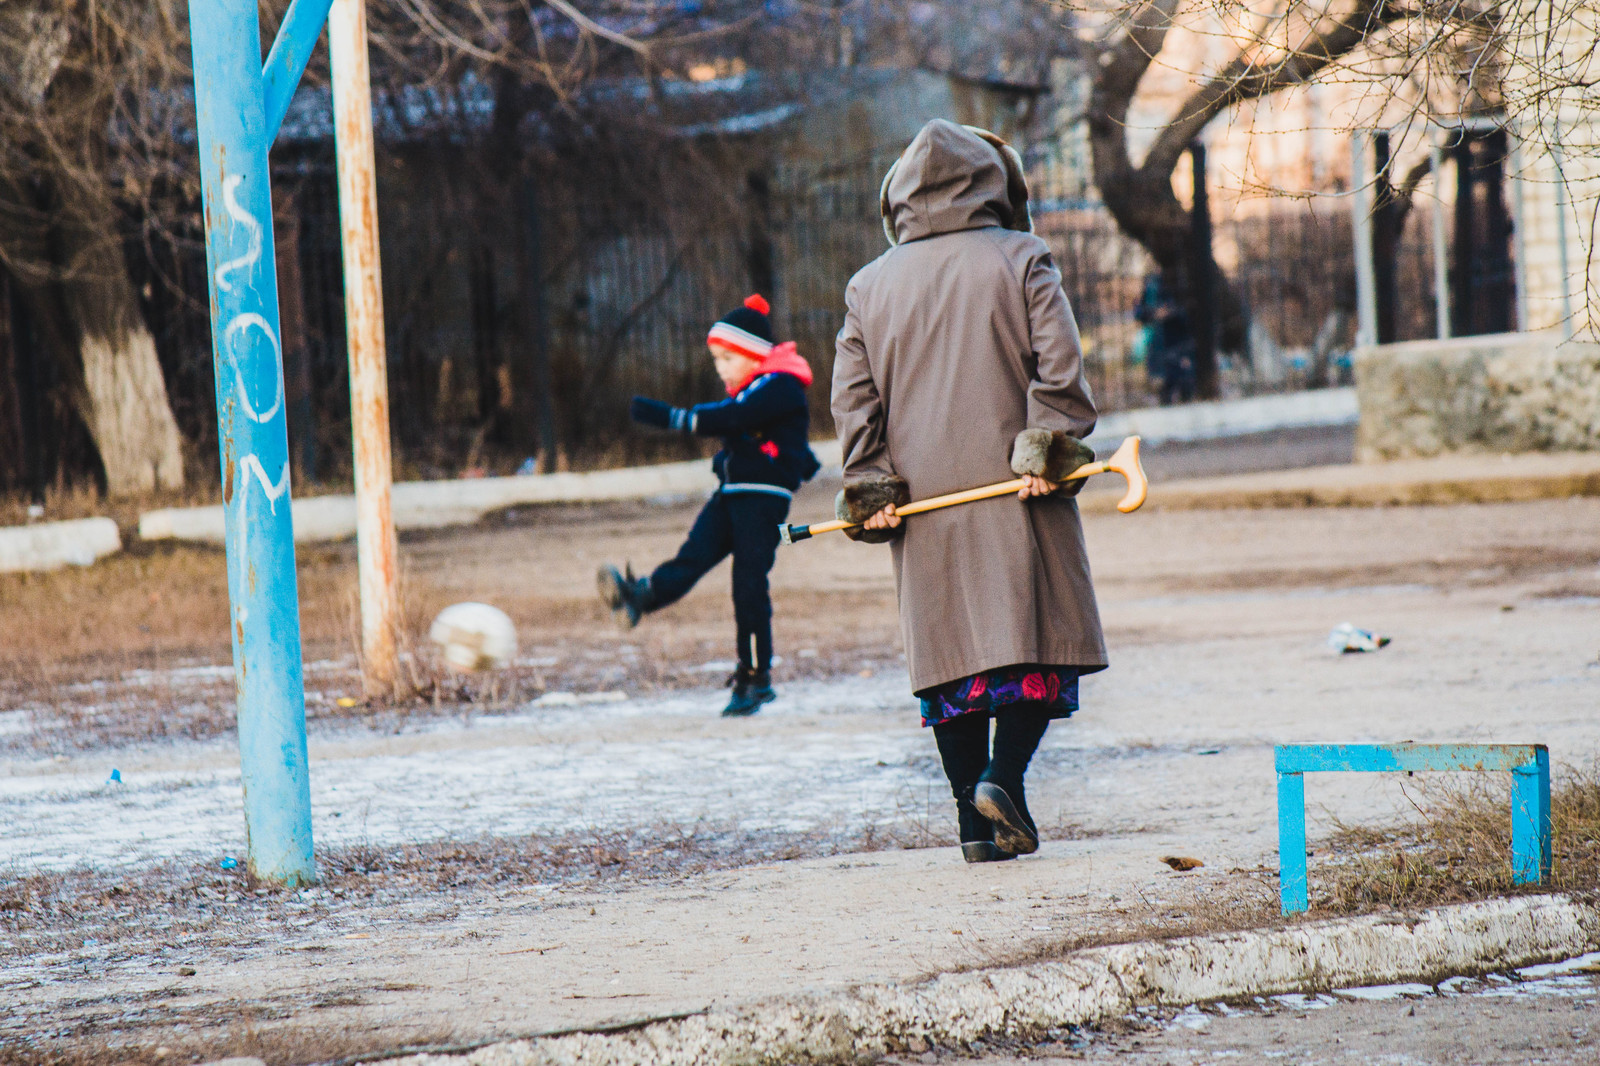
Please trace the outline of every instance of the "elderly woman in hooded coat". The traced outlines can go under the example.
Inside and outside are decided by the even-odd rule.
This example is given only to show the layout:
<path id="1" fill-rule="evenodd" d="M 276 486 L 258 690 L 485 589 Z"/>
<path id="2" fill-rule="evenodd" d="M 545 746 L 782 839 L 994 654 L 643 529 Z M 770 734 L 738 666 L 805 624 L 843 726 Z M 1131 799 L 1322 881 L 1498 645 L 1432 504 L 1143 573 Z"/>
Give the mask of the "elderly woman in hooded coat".
<path id="1" fill-rule="evenodd" d="M 1062 480 L 1094 456 L 1082 442 L 1097 418 L 1084 376 L 1078 332 L 1048 248 L 1032 231 L 1021 161 L 1011 147 L 989 132 L 937 119 L 923 128 L 884 178 L 880 208 L 891 248 L 848 283 L 846 321 L 838 336 L 831 406 L 843 447 L 845 487 L 836 504 L 839 517 L 867 524 L 854 535 L 866 541 L 892 541 L 902 627 L 912 684 L 956 799 L 963 855 L 971 863 L 1035 852 L 1039 834 L 1024 799 L 1023 774 L 1050 721 L 1075 712 L 1079 675 L 1103 669 L 1107 661 L 1074 494 L 1083 482 Z M 1026 479 L 1020 494 L 931 512 L 903 522 L 894 509 L 909 501 L 1012 478 Z"/>

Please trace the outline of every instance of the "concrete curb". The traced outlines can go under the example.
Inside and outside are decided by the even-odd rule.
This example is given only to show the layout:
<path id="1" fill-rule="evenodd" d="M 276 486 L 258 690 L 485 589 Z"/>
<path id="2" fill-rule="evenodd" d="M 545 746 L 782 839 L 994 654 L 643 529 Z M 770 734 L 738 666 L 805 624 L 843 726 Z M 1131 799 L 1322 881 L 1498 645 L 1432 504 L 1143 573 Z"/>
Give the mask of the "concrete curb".
<path id="1" fill-rule="evenodd" d="M 120 551 L 122 547 L 116 521 L 105 517 L 92 518 L 0 528 L 0 572 L 40 571 L 58 569 L 69 565 L 88 566 L 103 557 Z"/>
<path id="2" fill-rule="evenodd" d="M 695 461 L 589 472 L 424 482 L 398 482 L 393 489 L 392 508 L 396 529 L 429 529 L 474 523 L 493 511 L 525 504 L 584 503 L 710 493 L 717 484 L 708 461 Z M 355 535 L 355 499 L 350 494 L 293 498 L 293 523 L 296 543 L 345 539 Z M 206 507 L 160 509 L 140 515 L 139 534 L 142 540 L 177 539 L 222 543 L 224 539 L 224 513 L 220 504 Z"/>
<path id="3" fill-rule="evenodd" d="M 1478 974 L 1580 955 L 1600 944 L 1600 910 L 1562 895 L 1493 900 L 1444 908 L 1412 916 L 1371 916 L 1294 925 L 1285 928 L 1121 945 L 1076 952 L 1056 962 L 942 975 L 913 985 L 866 985 L 838 994 L 785 998 L 639 1025 L 618 1031 L 557 1034 L 484 1046 L 465 1054 L 422 1054 L 399 1060 L 412 1066 L 750 1066 L 793 1062 L 845 1063 L 900 1049 L 914 1037 L 947 1047 L 996 1036 L 1024 1037 L 1122 1014 L 1145 1004 L 1179 1005 L 1242 997 Z"/>
<path id="4" fill-rule="evenodd" d="M 1359 412 L 1355 387 L 1345 387 L 1116 412 L 1101 417 L 1087 442 L 1098 450 L 1114 448 L 1125 436 L 1140 434 L 1145 445 L 1213 439 L 1288 429 L 1358 424 Z"/>
<path id="5" fill-rule="evenodd" d="M 1521 502 L 1600 495 L 1600 452 L 1564 452 L 1560 453 L 1527 453 L 1507 456 L 1459 454 L 1423 459 L 1317 467 L 1186 480 L 1166 485 L 1152 483 L 1147 508 L 1173 510 L 1244 508 L 1342 507 Z M 1110 511 L 1117 496 L 1091 489 L 1080 496 L 1080 506 L 1089 511 Z"/>
<path id="6" fill-rule="evenodd" d="M 579 473 L 401 483 L 394 485 L 393 512 L 396 529 L 413 530 L 472 524 L 493 511 L 519 505 L 599 502 L 667 496 L 703 495 L 715 489 L 716 481 L 706 460 Z M 1281 429 L 1355 423 L 1357 415 L 1354 390 L 1345 388 L 1120 412 L 1103 417 L 1089 443 L 1102 451 L 1113 449 L 1127 434 L 1141 433 L 1147 444 L 1213 438 Z M 294 497 L 293 522 L 297 543 L 346 539 L 355 535 L 355 503 L 353 495 Z M 224 537 L 223 507 L 215 506 L 160 509 L 141 514 L 138 533 L 143 540 L 178 539 L 222 544 Z M 812 444 L 825 472 L 837 477 L 842 466 L 841 446 L 835 439 Z"/>

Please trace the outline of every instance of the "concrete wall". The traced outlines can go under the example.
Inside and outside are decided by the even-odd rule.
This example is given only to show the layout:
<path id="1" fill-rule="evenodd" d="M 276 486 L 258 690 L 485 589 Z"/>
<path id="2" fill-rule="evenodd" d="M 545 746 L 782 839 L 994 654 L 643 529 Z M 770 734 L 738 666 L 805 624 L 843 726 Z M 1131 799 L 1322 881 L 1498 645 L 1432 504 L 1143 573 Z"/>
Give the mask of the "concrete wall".
<path id="1" fill-rule="evenodd" d="M 1437 455 L 1450 452 L 1514 452 L 1600 449 L 1600 343 L 1563 340 L 1559 331 L 1403 343 L 1358 350 L 1354 359 L 1359 410 L 1357 457 L 1363 462 Z"/>

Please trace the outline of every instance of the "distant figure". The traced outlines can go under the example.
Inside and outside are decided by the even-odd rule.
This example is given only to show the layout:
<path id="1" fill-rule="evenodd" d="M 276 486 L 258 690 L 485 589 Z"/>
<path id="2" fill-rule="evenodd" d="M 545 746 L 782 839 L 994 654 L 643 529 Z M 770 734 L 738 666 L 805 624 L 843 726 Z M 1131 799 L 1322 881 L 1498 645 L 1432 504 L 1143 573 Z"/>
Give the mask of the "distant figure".
<path id="1" fill-rule="evenodd" d="M 700 513 L 678 554 L 645 577 L 635 577 L 630 567 L 603 566 L 598 574 L 601 597 L 626 627 L 637 625 L 641 617 L 678 601 L 702 577 L 731 553 L 738 664 L 728 683 L 734 692 L 722 713 L 728 717 L 748 716 L 776 697 L 770 679 L 772 640 L 768 577 L 779 543 L 779 526 L 786 519 L 793 492 L 820 468 L 809 446 L 807 392 L 814 375 L 793 342 L 774 344 L 767 300 L 755 294 L 711 327 L 706 343 L 729 398 L 685 408 L 638 396 L 631 401 L 630 416 L 642 424 L 691 435 L 720 438 L 723 446 L 712 462 L 720 484 Z"/>
<path id="2" fill-rule="evenodd" d="M 1141 298 L 1134 312 L 1136 319 L 1148 327 L 1146 353 L 1148 374 L 1157 387 L 1162 406 L 1178 402 L 1192 402 L 1195 394 L 1195 342 L 1182 306 L 1168 290 L 1159 273 L 1146 276 Z"/>

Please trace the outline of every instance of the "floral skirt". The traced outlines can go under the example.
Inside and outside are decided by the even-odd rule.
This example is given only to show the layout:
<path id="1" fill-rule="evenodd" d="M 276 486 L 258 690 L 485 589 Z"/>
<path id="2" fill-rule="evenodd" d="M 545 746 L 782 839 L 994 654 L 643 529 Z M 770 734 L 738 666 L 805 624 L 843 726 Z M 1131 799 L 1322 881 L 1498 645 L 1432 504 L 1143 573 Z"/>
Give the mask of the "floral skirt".
<path id="1" fill-rule="evenodd" d="M 1078 708 L 1078 690 L 1079 670 L 1073 667 L 1021 664 L 996 669 L 948 682 L 920 692 L 922 725 L 930 727 L 963 715 L 978 713 L 989 715 L 1007 705 L 1025 701 L 1039 705 L 1050 713 L 1051 718 L 1069 718 Z"/>

